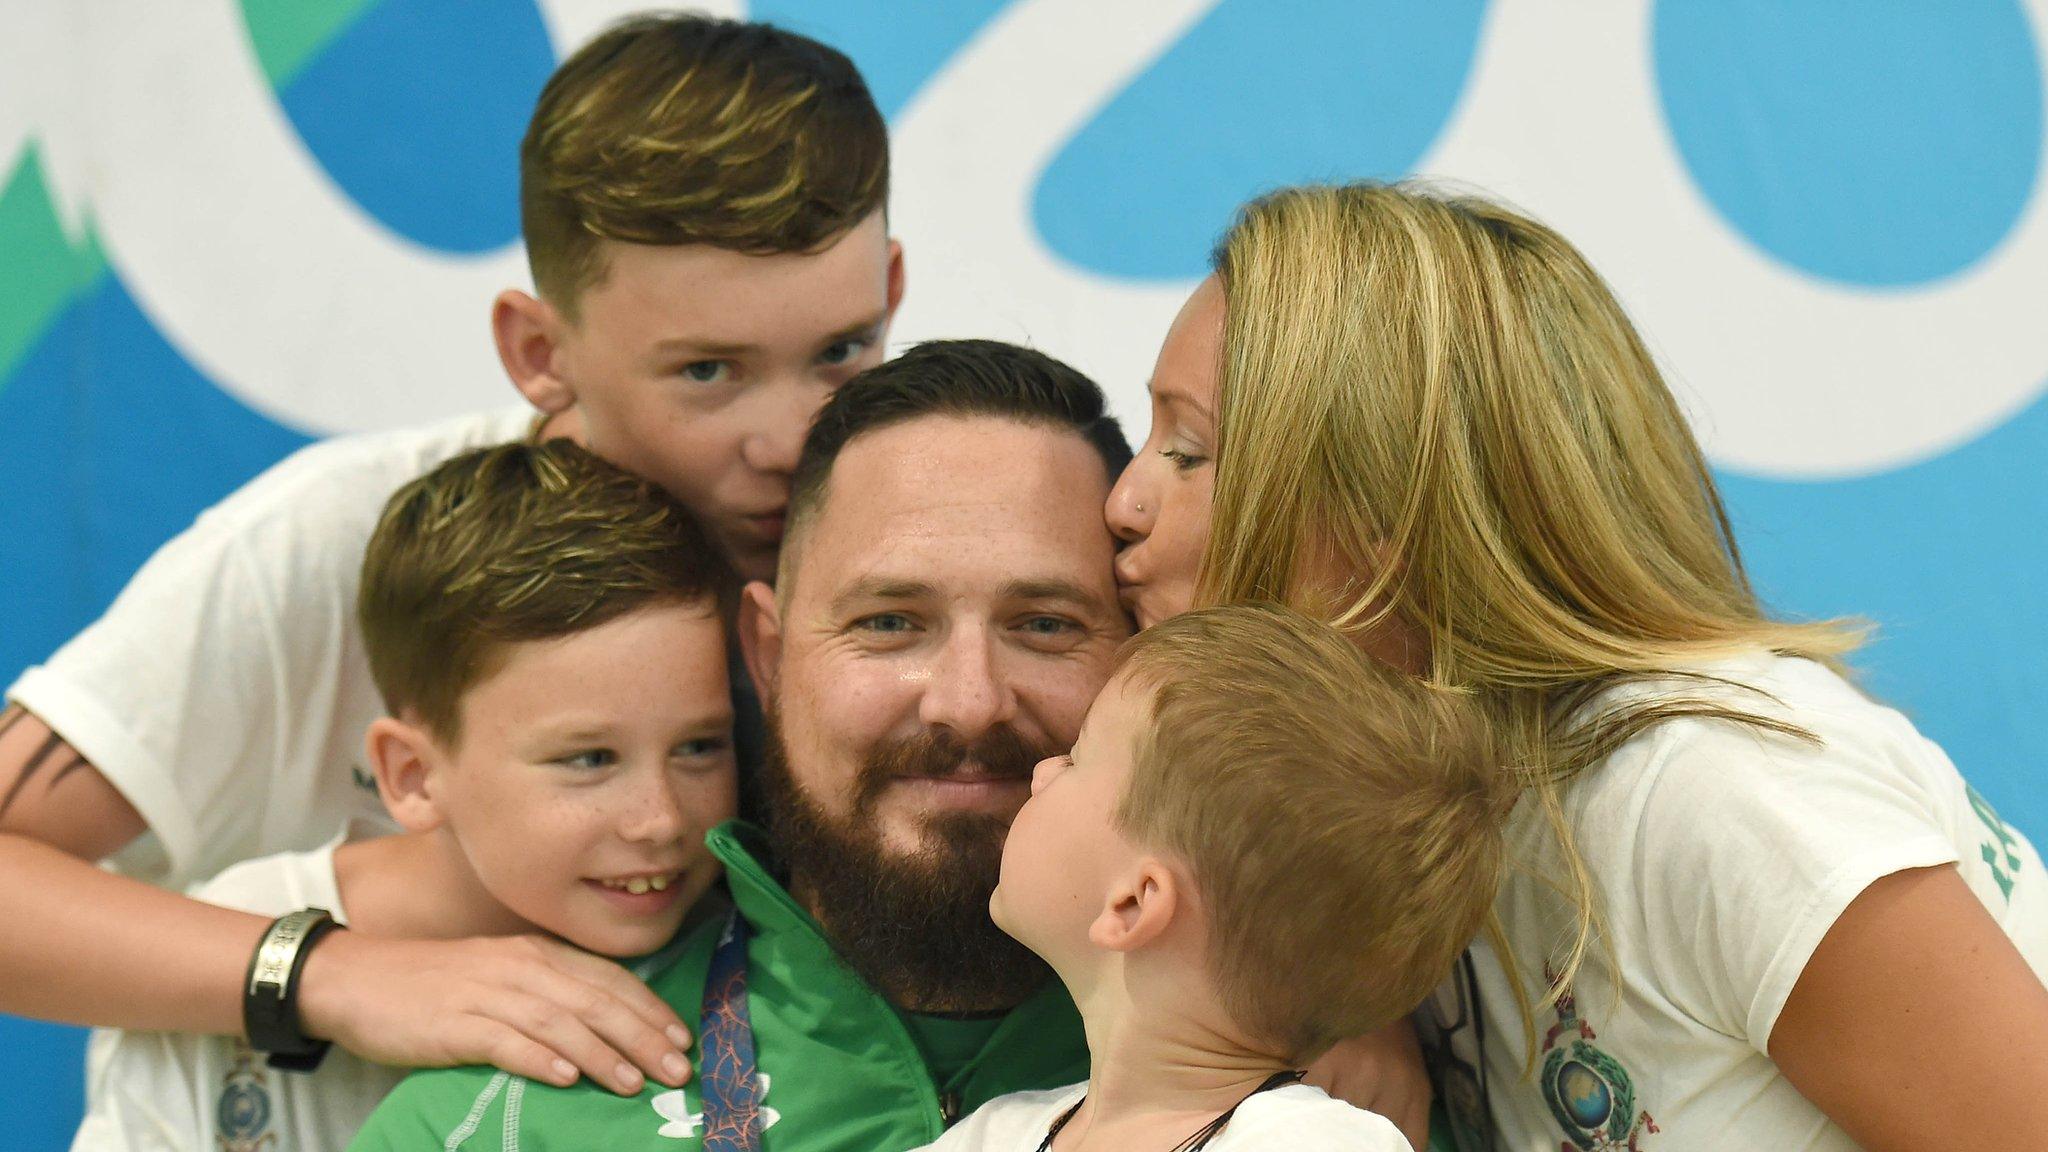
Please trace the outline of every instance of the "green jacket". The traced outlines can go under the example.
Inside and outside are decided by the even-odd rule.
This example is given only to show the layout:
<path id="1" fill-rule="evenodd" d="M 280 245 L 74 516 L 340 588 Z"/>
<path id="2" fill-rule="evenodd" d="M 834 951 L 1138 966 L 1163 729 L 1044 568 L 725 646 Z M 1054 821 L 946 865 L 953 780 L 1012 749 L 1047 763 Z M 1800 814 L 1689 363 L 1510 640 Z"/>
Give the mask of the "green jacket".
<path id="1" fill-rule="evenodd" d="M 1064 988 L 1055 980 L 1002 1020 L 979 1053 L 949 1084 L 937 1084 L 901 1015 L 836 956 L 816 923 L 771 876 L 760 861 L 758 832 L 734 821 L 711 832 L 707 844 L 723 863 L 735 905 L 753 931 L 748 944 L 750 1012 L 770 1123 L 763 1132 L 763 1152 L 901 1152 L 938 1138 L 947 1123 L 941 1101 L 956 1118 L 1003 1093 L 1071 1084 L 1087 1078 L 1088 1055 L 1080 1019 Z M 415 1072 L 384 1101 L 350 1146 L 353 1151 L 459 1149 L 471 1152 L 559 1149 L 690 1151 L 699 1148 L 702 1104 L 695 1080 L 679 1091 L 652 1083 L 635 1098 L 620 1097 L 584 1081 L 564 1090 L 480 1066 Z M 710 957 L 724 924 L 719 916 L 682 939 L 674 962 L 649 980 L 650 987 L 677 1011 L 694 1035 L 702 1035 L 698 1019 Z"/>

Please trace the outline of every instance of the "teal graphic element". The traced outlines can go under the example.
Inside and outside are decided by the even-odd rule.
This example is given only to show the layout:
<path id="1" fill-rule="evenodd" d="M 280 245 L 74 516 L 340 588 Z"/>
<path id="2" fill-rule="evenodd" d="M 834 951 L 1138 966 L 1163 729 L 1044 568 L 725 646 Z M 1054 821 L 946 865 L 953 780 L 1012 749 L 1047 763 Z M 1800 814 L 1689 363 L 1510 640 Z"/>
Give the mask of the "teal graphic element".
<path id="1" fill-rule="evenodd" d="M 1996 840 L 1996 847 L 1989 840 L 1980 846 L 1981 857 L 1989 868 L 2008 903 L 2015 885 L 2016 875 L 2022 864 L 2022 858 L 2013 850 L 2017 839 L 1992 807 L 1975 788 L 1966 784 L 1966 795 L 1975 815 Z"/>
<path id="2" fill-rule="evenodd" d="M 30 145 L 0 183 L 0 271 L 0 391 L 5 389 L 23 358 L 64 309 L 98 279 L 105 267 L 105 259 L 90 231 L 76 240 L 67 235 L 59 217 L 37 147 Z"/>
<path id="3" fill-rule="evenodd" d="M 1579 1016 L 1570 986 L 1563 987 L 1556 1002 L 1557 1022 L 1546 1031 L 1542 1051 L 1546 1053 L 1538 1081 L 1548 1108 L 1567 1138 L 1562 1152 L 1643 1152 L 1643 1137 L 1660 1131 L 1648 1111 L 1638 1111 L 1634 1084 L 1624 1065 L 1592 1043 L 1598 1036 L 1590 1024 Z M 1546 979 L 1556 986 L 1556 975 L 1546 966 Z"/>
<path id="4" fill-rule="evenodd" d="M 380 0 L 323 0 L 319 3 L 308 3 L 304 0 L 241 0 L 241 8 L 253 51 L 262 70 L 274 89 L 283 87 L 297 76 L 300 70 Z"/>

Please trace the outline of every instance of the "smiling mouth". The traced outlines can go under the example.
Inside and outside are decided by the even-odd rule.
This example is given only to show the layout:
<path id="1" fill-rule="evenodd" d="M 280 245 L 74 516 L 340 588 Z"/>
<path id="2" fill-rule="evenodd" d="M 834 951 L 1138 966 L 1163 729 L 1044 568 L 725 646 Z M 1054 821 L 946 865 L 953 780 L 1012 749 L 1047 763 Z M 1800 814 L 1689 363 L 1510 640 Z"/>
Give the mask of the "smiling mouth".
<path id="1" fill-rule="evenodd" d="M 649 892 L 663 892 L 680 879 L 680 871 L 664 873 L 639 875 L 617 879 L 597 879 L 592 881 L 604 888 L 636 895 L 643 895 Z"/>
<path id="2" fill-rule="evenodd" d="M 973 773 L 956 773 L 940 776 L 918 775 L 897 777 L 894 783 L 906 787 L 913 796 L 921 797 L 921 803 L 942 809 L 947 808 L 1012 812 L 1029 793 L 1030 779 L 1026 776 Z"/>

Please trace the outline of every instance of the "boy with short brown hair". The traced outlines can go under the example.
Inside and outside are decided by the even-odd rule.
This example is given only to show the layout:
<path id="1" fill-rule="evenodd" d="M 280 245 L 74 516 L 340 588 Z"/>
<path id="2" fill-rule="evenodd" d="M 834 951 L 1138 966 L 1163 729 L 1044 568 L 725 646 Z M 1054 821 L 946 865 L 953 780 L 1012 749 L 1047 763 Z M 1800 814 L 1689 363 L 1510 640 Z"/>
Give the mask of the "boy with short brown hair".
<path id="1" fill-rule="evenodd" d="M 1338 1040 L 1375 1030 L 1414 1009 L 1448 971 L 1491 907 L 1501 859 L 1502 780 L 1482 717 L 1463 699 L 1378 666 L 1335 631 L 1282 608 L 1231 606 L 1173 617 L 1128 642 L 1071 755 L 1041 762 L 1005 847 L 1002 880 L 990 903 L 996 922 L 1049 961 L 1072 991 L 1089 1035 L 1093 1071 L 1088 1084 L 996 1099 L 931 1147 L 942 1152 L 1173 1148 L 1407 1149 L 1393 1124 L 1299 1083 L 1301 1068 Z"/>
<path id="2" fill-rule="evenodd" d="M 681 507 L 647 483 L 567 442 L 503 445 L 456 456 L 393 496 L 366 553 L 359 610 L 369 657 L 391 713 L 370 725 L 365 748 L 386 807 L 405 831 L 240 863 L 194 893 L 209 901 L 271 915 L 310 903 L 359 933 L 405 940 L 541 934 L 606 957 L 635 958 L 659 953 L 720 873 L 703 835 L 735 812 L 735 781 L 723 622 L 735 588 L 732 575 Z M 160 1146 L 342 1148 L 403 1073 L 336 1052 L 298 1075 L 275 1074 L 239 1038 L 100 1030 L 93 1039 L 98 1076 L 76 1148 L 99 1150 Z M 557 1080 L 573 1080 L 576 1070 L 558 1062 Z"/>

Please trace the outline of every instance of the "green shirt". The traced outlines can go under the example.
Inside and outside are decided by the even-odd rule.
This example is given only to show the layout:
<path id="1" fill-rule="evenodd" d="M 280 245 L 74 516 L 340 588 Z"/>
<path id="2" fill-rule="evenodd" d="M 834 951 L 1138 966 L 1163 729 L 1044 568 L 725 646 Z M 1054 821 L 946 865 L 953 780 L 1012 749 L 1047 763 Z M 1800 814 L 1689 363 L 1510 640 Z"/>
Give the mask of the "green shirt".
<path id="1" fill-rule="evenodd" d="M 972 1067 L 1003 1018 L 999 1016 L 960 1018 L 924 1014 L 904 1013 L 903 1018 L 936 1082 L 944 1092 L 958 1092 L 960 1081 Z"/>
<path id="2" fill-rule="evenodd" d="M 1064 988 L 1056 980 L 991 1025 L 984 1041 L 943 1084 L 937 1081 L 904 1018 L 836 956 L 815 921 L 773 880 L 759 858 L 759 833 L 733 821 L 711 832 L 706 843 L 723 863 L 737 911 L 748 920 L 749 1005 L 759 1069 L 766 1083 L 763 1152 L 897 1152 L 936 1140 L 949 1121 L 1006 1092 L 1062 1086 L 1086 1079 L 1089 1060 L 1080 1019 Z M 636 1097 L 620 1097 L 584 1081 L 565 1090 L 482 1067 L 417 1071 L 378 1108 L 350 1147 L 363 1152 L 441 1148 L 473 1152 L 591 1148 L 687 1152 L 701 1147 L 701 1103 L 695 1079 L 680 1091 L 652 1083 Z M 699 1014 L 710 957 L 723 925 L 714 920 L 685 937 L 674 963 L 650 979 L 650 985 L 699 1036 Z"/>

